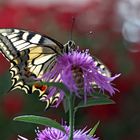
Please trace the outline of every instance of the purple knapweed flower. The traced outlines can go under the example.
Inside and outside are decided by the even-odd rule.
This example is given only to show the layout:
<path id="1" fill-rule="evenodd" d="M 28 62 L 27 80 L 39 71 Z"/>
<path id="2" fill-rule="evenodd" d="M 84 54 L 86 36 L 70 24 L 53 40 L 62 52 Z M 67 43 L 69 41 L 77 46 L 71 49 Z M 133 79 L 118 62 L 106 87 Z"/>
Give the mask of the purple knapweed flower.
<path id="1" fill-rule="evenodd" d="M 70 131 L 70 127 L 65 125 L 66 126 L 63 126 L 66 132 L 67 133 L 62 132 L 62 131 L 55 128 L 47 127 L 43 130 L 40 131 L 38 128 L 36 131 L 36 136 L 35 140 L 68 140 Z M 85 129 L 80 130 L 82 129 L 78 130 L 75 130 L 73 134 L 73 140 L 99 140 L 99 138 L 95 138 L 95 136 L 93 136 L 93 137 L 88 134 L 90 130 L 85 131 Z M 28 140 L 27 138 L 20 136 L 18 136 L 18 140 Z"/>
<path id="2" fill-rule="evenodd" d="M 54 67 L 51 71 L 44 74 L 42 78 L 46 81 L 48 82 L 52 81 L 51 82 L 55 81 L 56 82 L 63 82 L 68 88 L 71 92 L 71 93 L 74 92 L 77 96 L 81 96 L 79 90 L 82 90 L 84 94 L 84 99 L 86 100 L 87 95 L 91 95 L 90 94 L 93 90 L 93 86 L 96 85 L 104 92 L 105 89 L 107 91 L 111 94 L 109 95 L 113 95 L 117 89 L 112 86 L 111 82 L 121 74 L 116 75 L 113 77 L 112 77 L 105 75 L 105 71 L 103 74 L 103 70 L 98 67 L 97 62 L 93 57 L 92 58 L 88 52 L 89 51 L 81 52 L 77 50 L 78 51 L 72 51 L 68 53 L 66 53 L 62 55 L 57 58 L 56 63 Z M 46 97 L 46 101 L 49 98 L 53 97 L 56 93 L 56 88 L 51 88 L 50 92 Z M 58 101 L 60 103 L 62 100 L 64 96 L 64 93 L 60 91 L 60 97 Z M 41 100 L 45 101 L 45 96 L 43 96 L 43 98 Z"/>

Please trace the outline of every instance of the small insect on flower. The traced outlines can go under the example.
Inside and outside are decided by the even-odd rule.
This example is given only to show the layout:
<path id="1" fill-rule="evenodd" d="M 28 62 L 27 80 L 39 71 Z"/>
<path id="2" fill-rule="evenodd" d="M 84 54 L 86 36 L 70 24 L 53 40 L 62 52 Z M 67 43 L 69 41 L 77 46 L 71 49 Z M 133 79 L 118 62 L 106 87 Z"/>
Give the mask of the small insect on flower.
<path id="1" fill-rule="evenodd" d="M 84 51 L 75 50 L 67 53 L 62 54 L 64 55 L 59 56 L 54 67 L 52 71 L 50 72 L 45 73 L 42 78 L 49 83 L 50 79 L 55 79 L 56 82 L 63 82 L 68 88 L 71 92 L 72 93 L 74 92 L 78 98 L 79 96 L 80 98 L 82 92 L 85 100 L 86 100 L 87 96 L 90 96 L 93 91 L 95 86 L 102 90 L 104 92 L 105 89 L 107 91 L 111 94 L 109 95 L 113 95 L 117 89 L 112 86 L 111 83 L 115 78 L 119 77 L 120 74 L 116 75 L 113 77 L 111 77 L 111 75 L 108 69 L 97 59 L 91 56 L 90 55 L 86 49 L 85 53 Z M 64 94 L 62 91 L 60 94 L 59 103 L 60 103 L 64 96 Z M 51 92 L 51 96 L 54 96 L 56 93 L 55 89 L 54 92 Z"/>
<path id="2" fill-rule="evenodd" d="M 62 132 L 62 131 L 55 128 L 47 127 L 43 130 L 39 131 L 41 130 L 38 129 L 35 131 L 36 132 L 36 136 L 35 140 L 68 140 L 70 131 L 70 127 L 66 125 L 64 126 L 63 126 L 66 132 L 67 133 Z M 94 135 L 93 137 L 89 135 L 89 132 L 90 130 L 85 131 L 85 127 L 84 129 L 76 130 L 74 131 L 73 140 L 99 140 L 99 138 L 96 138 Z M 27 138 L 20 136 L 18 136 L 18 140 L 28 140 Z"/>

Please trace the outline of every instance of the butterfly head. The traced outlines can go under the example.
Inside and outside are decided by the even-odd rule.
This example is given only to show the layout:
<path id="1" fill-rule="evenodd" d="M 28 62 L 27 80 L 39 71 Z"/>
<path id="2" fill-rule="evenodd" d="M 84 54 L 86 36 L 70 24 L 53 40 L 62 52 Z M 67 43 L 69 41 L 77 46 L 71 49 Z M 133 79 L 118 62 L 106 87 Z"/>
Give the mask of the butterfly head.
<path id="1" fill-rule="evenodd" d="M 70 52 L 71 50 L 75 50 L 76 48 L 75 42 L 73 40 L 69 40 L 64 46 L 65 52 Z"/>
<path id="2" fill-rule="evenodd" d="M 69 40 L 68 43 L 67 43 L 70 48 L 75 48 L 75 42 L 73 40 Z"/>

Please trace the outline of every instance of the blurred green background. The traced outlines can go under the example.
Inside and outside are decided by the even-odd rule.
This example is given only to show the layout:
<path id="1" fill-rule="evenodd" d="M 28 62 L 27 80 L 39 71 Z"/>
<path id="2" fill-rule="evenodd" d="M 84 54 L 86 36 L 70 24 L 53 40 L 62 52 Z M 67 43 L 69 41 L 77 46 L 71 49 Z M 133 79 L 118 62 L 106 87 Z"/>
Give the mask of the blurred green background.
<path id="1" fill-rule="evenodd" d="M 70 38 L 72 22 L 72 16 L 76 19 L 73 30 L 72 38 L 81 49 L 89 49 L 91 54 L 95 56 L 103 62 L 109 68 L 113 75 L 120 72 L 122 76 L 114 81 L 115 86 L 120 92 L 116 93 L 112 98 L 117 103 L 113 105 L 91 107 L 78 111 L 76 118 L 76 127 L 79 128 L 87 126 L 90 128 L 99 120 L 101 121 L 97 131 L 97 136 L 104 140 L 140 140 L 140 60 L 140 21 L 139 17 L 140 9 L 140 2 L 135 0 L 134 1 L 128 0 L 105 0 L 107 1 L 99 0 L 76 0 L 78 1 L 70 0 L 27 0 L 0 0 L 0 28 L 20 28 L 39 32 L 40 33 L 45 34 L 57 40 L 63 44 L 67 42 Z M 34 130 L 37 126 L 32 124 L 28 124 L 12 121 L 13 117 L 20 115 L 27 114 L 41 115 L 50 117 L 60 122 L 62 118 L 67 119 L 61 106 L 56 110 L 54 107 L 46 112 L 44 110 L 45 104 L 39 101 L 36 94 L 26 95 L 21 91 L 17 90 L 10 92 L 8 92 L 11 83 L 10 79 L 10 75 L 8 71 L 10 64 L 0 53 L 0 140 L 16 140 L 18 134 L 32 139 L 35 135 Z"/>

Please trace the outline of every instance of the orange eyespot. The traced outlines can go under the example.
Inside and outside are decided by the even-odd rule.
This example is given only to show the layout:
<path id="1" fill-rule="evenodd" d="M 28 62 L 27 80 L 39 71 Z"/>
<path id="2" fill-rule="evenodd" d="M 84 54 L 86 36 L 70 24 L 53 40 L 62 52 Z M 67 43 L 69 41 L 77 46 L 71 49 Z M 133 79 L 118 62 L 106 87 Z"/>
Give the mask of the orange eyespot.
<path id="1" fill-rule="evenodd" d="M 46 85 L 42 85 L 40 88 L 41 91 L 46 91 L 47 90 L 47 86 Z"/>
<path id="2" fill-rule="evenodd" d="M 42 85 L 38 83 L 35 83 L 33 86 L 33 91 L 38 90 L 40 93 L 40 95 L 44 94 L 46 91 L 48 87 L 46 86 L 48 85 Z"/>
<path id="3" fill-rule="evenodd" d="M 41 90 L 42 91 L 46 91 L 47 89 L 47 85 L 41 85 L 37 83 L 35 83 L 34 86 L 35 88 Z"/>

